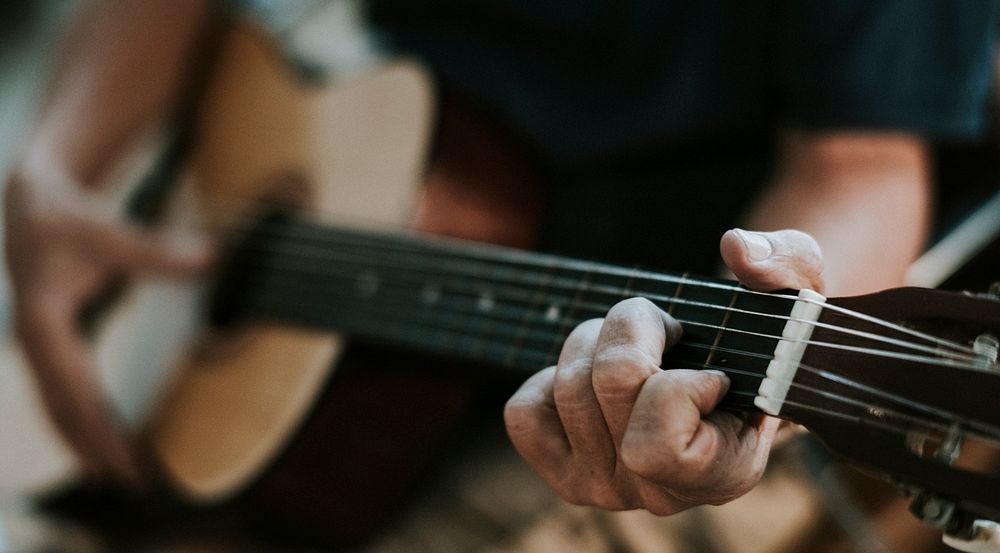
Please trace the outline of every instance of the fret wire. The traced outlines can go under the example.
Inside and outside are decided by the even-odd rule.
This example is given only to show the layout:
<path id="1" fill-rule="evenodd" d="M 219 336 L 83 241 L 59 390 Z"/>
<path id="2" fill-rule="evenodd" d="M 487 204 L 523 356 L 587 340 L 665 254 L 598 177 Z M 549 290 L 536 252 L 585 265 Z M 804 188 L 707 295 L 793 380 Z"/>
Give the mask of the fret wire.
<path id="1" fill-rule="evenodd" d="M 705 362 L 705 367 L 707 368 L 711 362 L 725 330 L 725 328 L 733 312 L 732 309 L 739 295 L 738 291 L 732 293 L 732 297 L 724 314 L 720 327 L 717 331 L 712 345 L 708 351 Z"/>
<path id="2" fill-rule="evenodd" d="M 621 294 L 623 298 L 627 298 L 632 297 L 632 293 L 631 288 L 635 278 L 636 272 L 640 270 L 639 266 L 633 266 L 631 273 L 629 275 L 624 288 Z"/>
<path id="3" fill-rule="evenodd" d="M 746 356 L 769 361 L 769 360 L 773 359 L 773 356 L 759 353 L 757 352 L 752 352 L 719 346 L 710 346 L 706 344 L 702 344 L 695 342 L 686 342 L 683 346 L 707 349 L 714 347 L 716 351 L 729 354 Z"/>
<path id="4" fill-rule="evenodd" d="M 668 308 L 668 314 L 673 316 L 679 301 L 681 300 L 681 294 L 688 279 L 689 272 L 684 272 L 681 277 L 679 282 L 677 283 L 675 291 L 670 301 Z"/>
<path id="5" fill-rule="evenodd" d="M 866 332 L 828 324 L 816 321 L 800 321 L 810 325 L 823 327 L 869 339 L 886 343 L 890 343 L 899 347 L 914 349 L 937 355 L 945 355 L 953 359 L 975 361 L 974 357 L 966 356 L 951 352 L 946 352 L 926 346 Z M 667 313 L 673 314 L 677 305 L 690 305 L 712 309 L 726 310 L 725 306 L 685 300 L 680 297 L 680 292 L 688 281 L 687 277 L 688 273 L 684 273 L 673 298 L 656 294 L 646 294 L 647 299 L 669 302 Z M 589 291 L 617 295 L 621 293 L 621 288 L 602 286 L 595 286 Z M 551 285 L 564 288 L 574 288 L 578 283 L 570 279 L 556 279 Z M 742 310 L 735 311 L 752 315 L 793 320 L 789 317 L 775 314 Z M 752 291 L 736 287 L 734 291 L 753 293 Z M 363 258 L 367 261 L 370 255 Z M 386 264 L 380 260 L 382 266 Z M 820 306 L 827 305 L 820 302 Z"/>
<path id="6" fill-rule="evenodd" d="M 572 323 L 573 317 L 579 307 L 580 301 L 582 297 L 589 285 L 591 273 L 585 272 L 579 282 L 579 286 L 573 298 L 567 308 L 567 315 L 564 320 L 558 327 L 558 331 L 554 338 L 552 346 L 549 352 L 549 357 L 557 361 L 565 339 L 569 335 L 570 331 L 569 327 Z"/>
<path id="7" fill-rule="evenodd" d="M 519 325 L 519 329 L 514 338 L 505 361 L 505 365 L 512 366 L 517 358 L 525 336 L 529 329 L 531 322 L 531 318 L 532 306 L 536 305 L 540 308 L 543 302 L 548 279 L 552 276 L 552 272 L 557 269 L 554 263 L 544 271 L 543 276 L 538 287 L 534 291 L 533 297 L 529 299 L 529 305 L 526 309 Z"/>

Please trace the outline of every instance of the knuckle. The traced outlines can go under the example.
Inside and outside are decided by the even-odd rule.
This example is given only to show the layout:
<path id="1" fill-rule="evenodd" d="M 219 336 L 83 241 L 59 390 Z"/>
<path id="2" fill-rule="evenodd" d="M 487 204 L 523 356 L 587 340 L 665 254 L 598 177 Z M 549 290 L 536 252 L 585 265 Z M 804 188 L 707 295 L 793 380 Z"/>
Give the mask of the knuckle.
<path id="1" fill-rule="evenodd" d="M 641 297 L 634 297 L 620 301 L 609 310 L 605 318 L 605 325 L 609 325 L 625 333 L 636 330 L 654 314 L 659 318 L 660 309 L 648 299 Z"/>
<path id="2" fill-rule="evenodd" d="M 613 480 L 604 479 L 600 479 L 595 481 L 591 480 L 589 486 L 581 486 L 580 489 L 584 490 L 581 504 L 600 508 L 606 510 L 623 510 L 629 508 L 634 508 L 638 506 L 626 499 L 625 494 Z"/>
<path id="3" fill-rule="evenodd" d="M 789 249 L 788 256 L 794 258 L 800 263 L 813 270 L 822 270 L 823 264 L 823 256 L 821 248 L 818 242 L 809 234 L 799 230 L 791 229 L 783 232 L 783 241 L 788 245 Z"/>
<path id="4" fill-rule="evenodd" d="M 583 506 L 592 504 L 591 499 L 583 490 L 583 486 L 579 485 L 574 479 L 569 481 L 560 483 L 550 483 L 559 496 L 567 502 L 574 505 Z"/>
<path id="5" fill-rule="evenodd" d="M 714 455 L 707 454 L 689 449 L 684 449 L 679 451 L 672 457 L 677 471 L 683 482 L 690 483 L 699 483 L 708 481 L 712 475 L 716 468 L 717 460 Z"/>
<path id="6" fill-rule="evenodd" d="M 608 494 L 596 497 L 589 503 L 590 505 L 604 510 L 617 511 L 634 509 L 639 507 L 640 505 L 634 503 L 626 502 L 616 495 Z"/>
<path id="7" fill-rule="evenodd" d="M 619 453 L 622 463 L 627 470 L 640 476 L 647 477 L 662 470 L 662 458 L 653 455 L 644 442 L 633 439 L 634 434 L 626 433 L 621 445 Z"/>
<path id="8" fill-rule="evenodd" d="M 530 416 L 535 406 L 532 399 L 526 398 L 519 394 L 515 394 L 506 402 L 503 414 L 505 422 L 508 428 L 521 426 Z"/>
<path id="9" fill-rule="evenodd" d="M 585 507 L 601 507 L 601 502 L 597 499 L 578 489 L 568 489 L 559 494 L 565 501 L 573 505 Z"/>
<path id="10" fill-rule="evenodd" d="M 587 403 L 593 393 L 591 382 L 592 376 L 592 358 L 578 358 L 560 365 L 555 375 L 553 390 L 554 401 L 558 409 L 564 409 Z"/>
<path id="11" fill-rule="evenodd" d="M 559 364 L 557 369 L 555 378 L 557 383 L 564 380 L 576 378 L 582 374 L 590 374 L 593 362 L 593 357 L 578 357 L 573 359 L 565 361 Z"/>
<path id="12" fill-rule="evenodd" d="M 675 497 L 666 489 L 660 486 L 644 486 L 639 489 L 641 503 L 640 507 L 654 515 L 659 516 L 669 516 L 682 511 L 694 505 L 683 501 Z"/>
<path id="13" fill-rule="evenodd" d="M 604 322 L 604 318 L 594 318 L 583 322 L 577 325 L 567 336 L 562 347 L 562 351 L 575 350 L 586 350 L 591 348 L 596 342 Z"/>
<path id="14" fill-rule="evenodd" d="M 647 503 L 643 508 L 653 515 L 660 517 L 670 516 L 682 511 L 684 508 L 675 506 L 669 502 L 661 501 Z"/>
<path id="15" fill-rule="evenodd" d="M 541 401 L 527 394 L 522 394 L 518 393 L 511 397 L 505 405 L 504 412 L 504 421 L 510 433 L 520 435 L 529 434 L 536 425 L 537 418 L 539 410 L 542 408 Z"/>
<path id="16" fill-rule="evenodd" d="M 659 360 L 654 359 L 644 350 L 632 344 L 626 343 L 609 345 L 596 352 L 593 359 L 593 364 L 620 370 L 631 369 L 641 369 L 650 371 L 659 370 Z"/>

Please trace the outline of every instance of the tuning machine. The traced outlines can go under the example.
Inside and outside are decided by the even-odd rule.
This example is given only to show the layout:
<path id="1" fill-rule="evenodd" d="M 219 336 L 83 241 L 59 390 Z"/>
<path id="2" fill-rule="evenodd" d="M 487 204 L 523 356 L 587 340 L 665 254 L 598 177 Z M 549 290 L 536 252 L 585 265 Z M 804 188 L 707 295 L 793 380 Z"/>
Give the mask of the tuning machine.
<path id="1" fill-rule="evenodd" d="M 950 547 L 968 553 L 1000 553 L 1000 524 L 994 521 L 978 519 L 961 510 L 954 502 L 916 488 L 904 486 L 904 492 L 913 497 L 909 509 L 924 522 L 943 531 L 942 540 Z"/>
<path id="2" fill-rule="evenodd" d="M 981 334 L 973 341 L 973 351 L 982 362 L 987 370 L 991 370 L 996 371 L 1000 369 L 997 362 L 998 358 L 998 351 L 1000 351 L 1000 341 L 994 336 L 990 334 Z"/>
<path id="3" fill-rule="evenodd" d="M 946 532 L 943 536 L 943 542 L 950 547 L 969 553 L 1000 553 L 1000 525 L 996 521 L 984 520 L 975 520 L 971 525 L 966 535 L 954 535 Z"/>
<path id="4" fill-rule="evenodd" d="M 961 511 L 959 511 L 955 503 L 922 490 L 907 487 L 904 491 L 913 498 L 910 504 L 910 511 L 927 524 L 943 530 L 950 534 L 963 535 L 962 531 L 966 525 L 962 523 Z"/>

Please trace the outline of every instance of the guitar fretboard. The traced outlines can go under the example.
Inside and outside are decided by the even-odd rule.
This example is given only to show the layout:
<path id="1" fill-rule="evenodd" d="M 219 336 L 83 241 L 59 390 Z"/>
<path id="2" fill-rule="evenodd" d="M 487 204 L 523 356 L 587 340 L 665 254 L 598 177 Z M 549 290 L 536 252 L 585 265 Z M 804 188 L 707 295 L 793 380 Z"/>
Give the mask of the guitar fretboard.
<path id="1" fill-rule="evenodd" d="M 793 303 L 788 299 L 749 292 L 731 282 L 629 268 L 484 245 L 344 229 L 275 218 L 258 226 L 235 254 L 215 304 L 223 309 L 238 309 L 240 316 L 295 323 L 475 361 L 477 365 L 533 372 L 556 363 L 564 339 L 581 321 L 604 316 L 615 303 L 634 296 L 646 297 L 681 322 L 684 332 L 681 342 L 664 355 L 664 368 L 723 369 L 733 382 L 725 403 L 733 408 L 753 409 L 753 399 Z"/>

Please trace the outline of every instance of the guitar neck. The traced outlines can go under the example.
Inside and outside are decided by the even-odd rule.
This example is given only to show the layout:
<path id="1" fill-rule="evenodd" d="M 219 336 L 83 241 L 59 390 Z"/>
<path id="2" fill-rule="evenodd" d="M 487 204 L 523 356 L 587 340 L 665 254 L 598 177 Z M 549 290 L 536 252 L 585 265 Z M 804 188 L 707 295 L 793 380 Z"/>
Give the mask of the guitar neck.
<path id="1" fill-rule="evenodd" d="M 258 226 L 233 257 L 215 299 L 216 318 L 247 317 L 340 331 L 349 335 L 405 346 L 427 352 L 475 361 L 477 365 L 531 373 L 555 363 L 566 336 L 578 323 L 604 315 L 615 303 L 632 296 L 646 297 L 680 321 L 684 329 L 683 339 L 664 356 L 664 368 L 722 369 L 733 380 L 726 406 L 754 410 L 752 403 L 792 306 L 787 298 L 752 293 L 730 282 L 642 270 L 497 247 L 333 228 L 299 221 L 272 219 Z"/>

